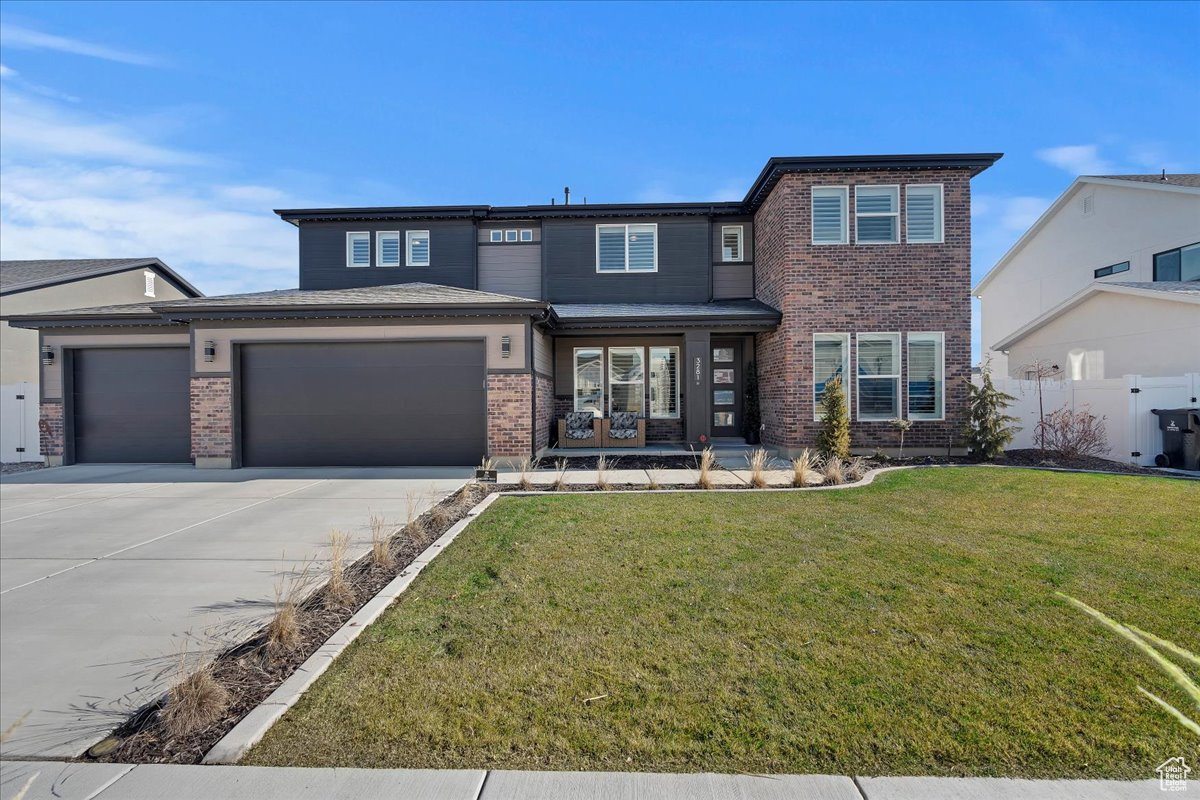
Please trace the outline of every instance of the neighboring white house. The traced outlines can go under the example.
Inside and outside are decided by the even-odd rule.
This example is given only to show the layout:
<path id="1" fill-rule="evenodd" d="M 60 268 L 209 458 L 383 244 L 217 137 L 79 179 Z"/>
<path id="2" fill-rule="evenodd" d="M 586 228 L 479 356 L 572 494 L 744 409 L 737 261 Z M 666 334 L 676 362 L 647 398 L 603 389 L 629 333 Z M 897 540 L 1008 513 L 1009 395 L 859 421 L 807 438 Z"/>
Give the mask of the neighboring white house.
<path id="1" fill-rule="evenodd" d="M 1024 367 L 1037 360 L 1060 367 L 1063 379 L 1100 380 L 1131 374 L 1152 377 L 1200 373 L 1200 174 L 1087 176 L 1078 178 L 973 289 L 981 304 L 982 350 L 997 376 L 1025 377 Z"/>
<path id="2" fill-rule="evenodd" d="M 135 303 L 149 299 L 168 300 L 203 296 L 198 290 L 155 257 L 132 259 L 93 259 L 0 261 L 0 318 L 14 315 L 87 307 Z M 11 328 L 7 322 L 0 321 L 0 459 L 4 462 L 41 461 L 37 423 L 39 402 L 39 352 L 38 333 L 32 330 Z"/>

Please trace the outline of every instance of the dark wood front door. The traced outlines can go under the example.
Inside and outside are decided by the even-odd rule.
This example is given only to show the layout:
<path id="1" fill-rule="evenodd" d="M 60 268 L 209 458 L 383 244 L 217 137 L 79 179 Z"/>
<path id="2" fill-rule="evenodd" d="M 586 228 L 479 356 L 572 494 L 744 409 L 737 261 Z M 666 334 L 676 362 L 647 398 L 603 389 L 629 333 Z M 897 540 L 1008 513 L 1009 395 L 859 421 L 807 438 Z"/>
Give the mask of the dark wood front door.
<path id="1" fill-rule="evenodd" d="M 736 340 L 721 340 L 713 339 L 711 356 L 712 428 L 712 437 L 739 437 L 743 435 L 742 405 L 743 403 L 741 342 Z"/>

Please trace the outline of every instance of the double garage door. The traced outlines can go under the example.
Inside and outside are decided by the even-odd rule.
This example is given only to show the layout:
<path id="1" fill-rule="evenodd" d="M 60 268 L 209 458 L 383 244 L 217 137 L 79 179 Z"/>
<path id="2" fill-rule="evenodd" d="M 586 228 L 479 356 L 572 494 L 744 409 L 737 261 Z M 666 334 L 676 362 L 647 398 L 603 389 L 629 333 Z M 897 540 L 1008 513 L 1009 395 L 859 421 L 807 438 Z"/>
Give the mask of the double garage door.
<path id="1" fill-rule="evenodd" d="M 235 399 L 235 435 L 240 438 L 242 466 L 347 466 L 474 465 L 486 451 L 486 354 L 482 341 L 354 342 L 350 343 L 270 343 L 242 345 L 237 381 L 241 396 Z M 184 347 L 77 350 L 73 360 L 74 441 L 77 462 L 185 462 L 190 460 L 189 353 Z"/>

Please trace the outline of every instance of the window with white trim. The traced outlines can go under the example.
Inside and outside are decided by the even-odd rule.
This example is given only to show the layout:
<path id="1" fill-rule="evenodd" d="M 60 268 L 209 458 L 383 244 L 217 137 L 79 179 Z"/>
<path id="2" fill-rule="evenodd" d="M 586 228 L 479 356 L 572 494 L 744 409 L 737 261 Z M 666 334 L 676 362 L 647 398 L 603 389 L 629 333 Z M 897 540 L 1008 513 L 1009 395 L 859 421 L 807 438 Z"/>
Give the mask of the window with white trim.
<path id="1" fill-rule="evenodd" d="M 896 333 L 857 334 L 858 396 L 857 419 L 864 421 L 885 421 L 900 417 L 900 335 Z"/>
<path id="2" fill-rule="evenodd" d="M 603 273 L 654 272 L 658 269 L 657 254 L 657 224 L 601 224 L 596 226 L 596 243 L 597 271 Z"/>
<path id="3" fill-rule="evenodd" d="M 924 185 L 909 185 L 905 187 L 906 205 L 906 239 L 908 243 L 943 243 L 943 188 L 941 184 L 926 184 Z"/>
<path id="4" fill-rule="evenodd" d="M 348 232 L 346 236 L 347 267 L 370 267 L 370 232 Z"/>
<path id="5" fill-rule="evenodd" d="M 152 298 L 156 297 L 155 280 L 155 273 L 152 271 L 144 271 L 144 296 Z"/>
<path id="6" fill-rule="evenodd" d="M 739 262 L 744 261 L 743 248 L 744 226 L 740 225 L 726 225 L 721 227 L 722 255 L 722 262 Z"/>
<path id="7" fill-rule="evenodd" d="M 650 418 L 678 419 L 680 415 L 679 350 L 677 346 L 649 347 L 650 385 Z"/>
<path id="8" fill-rule="evenodd" d="M 520 232 L 520 240 L 523 242 L 531 242 L 534 240 L 533 233 L 533 229 L 522 229 Z"/>
<path id="9" fill-rule="evenodd" d="M 490 236 L 489 241 L 493 243 L 502 243 L 504 238 L 504 232 L 498 229 L 496 230 L 490 230 Z"/>
<path id="10" fill-rule="evenodd" d="M 505 231 L 505 242 L 517 242 L 519 235 L 517 229 L 510 229 Z"/>
<path id="11" fill-rule="evenodd" d="M 574 403 L 573 407 L 575 411 L 592 411 L 595 417 L 602 417 L 604 413 L 604 348 L 575 348 L 573 352 L 574 362 Z"/>
<path id="12" fill-rule="evenodd" d="M 644 369 L 644 350 L 640 347 L 609 347 L 608 351 L 609 367 L 609 413 L 618 412 L 635 412 L 644 417 L 645 376 Z"/>
<path id="13" fill-rule="evenodd" d="M 848 186 L 836 186 L 834 187 L 813 187 L 811 196 L 812 208 L 812 244 L 848 244 Z"/>
<path id="14" fill-rule="evenodd" d="M 406 266 L 430 266 L 430 239 L 428 230 L 406 231 L 407 253 Z"/>
<path id="15" fill-rule="evenodd" d="M 376 265 L 380 267 L 400 267 L 400 231 L 381 231 L 376 233 Z"/>
<path id="16" fill-rule="evenodd" d="M 899 186 L 855 186 L 856 242 L 860 244 L 899 243 Z"/>
<path id="17" fill-rule="evenodd" d="M 847 378 L 849 373 L 850 337 L 849 333 L 815 333 L 813 337 L 813 388 L 813 420 L 818 421 L 823 420 L 822 401 L 826 387 L 831 380 L 840 380 L 848 408 L 850 404 L 849 394 L 850 390 Z"/>
<path id="18" fill-rule="evenodd" d="M 915 332 L 908 334 L 908 418 L 912 420 L 944 420 L 944 334 L 940 332 Z"/>

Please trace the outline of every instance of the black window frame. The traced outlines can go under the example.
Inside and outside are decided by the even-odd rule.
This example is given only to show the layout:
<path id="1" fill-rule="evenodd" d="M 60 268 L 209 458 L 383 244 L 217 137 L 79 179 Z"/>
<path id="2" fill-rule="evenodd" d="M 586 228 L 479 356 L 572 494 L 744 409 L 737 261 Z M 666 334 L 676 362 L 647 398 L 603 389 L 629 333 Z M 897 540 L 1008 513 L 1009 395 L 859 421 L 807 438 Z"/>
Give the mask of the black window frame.
<path id="1" fill-rule="evenodd" d="M 1130 265 L 1130 261 L 1126 261 L 1104 267 L 1094 270 L 1094 278 L 1098 278 L 1129 271 Z"/>
<path id="2" fill-rule="evenodd" d="M 1200 246 L 1200 242 L 1194 242 L 1157 253 L 1152 256 L 1152 277 L 1154 282 L 1189 282 L 1200 281 L 1200 277 L 1188 279 L 1184 279 L 1182 275 L 1182 251 L 1186 249 Z M 1177 268 L 1180 274 L 1174 278 L 1160 278 L 1159 259 L 1170 254 L 1178 254 L 1178 261 Z"/>

